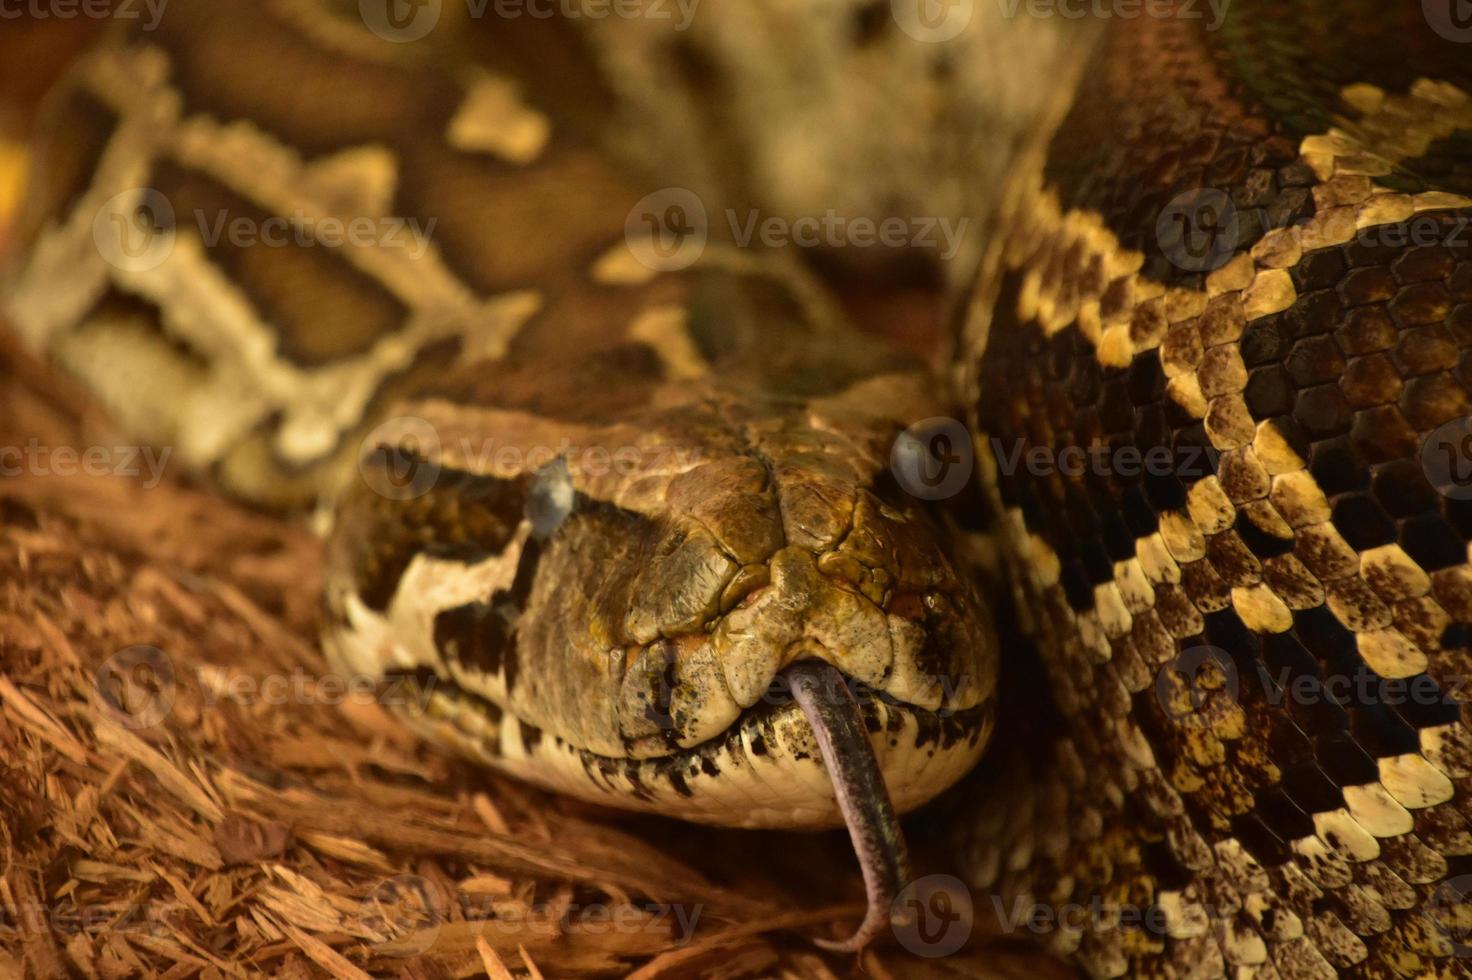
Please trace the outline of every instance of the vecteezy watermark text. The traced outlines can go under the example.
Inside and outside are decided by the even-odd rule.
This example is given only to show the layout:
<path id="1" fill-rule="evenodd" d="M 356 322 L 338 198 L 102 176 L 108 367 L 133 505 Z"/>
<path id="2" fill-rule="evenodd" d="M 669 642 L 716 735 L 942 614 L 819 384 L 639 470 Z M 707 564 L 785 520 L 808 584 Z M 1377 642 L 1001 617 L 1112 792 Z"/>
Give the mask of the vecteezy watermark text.
<path id="1" fill-rule="evenodd" d="M 212 250 L 224 243 L 236 248 L 320 247 L 329 249 L 368 248 L 404 250 L 413 261 L 426 254 L 438 220 L 432 217 L 424 220 L 411 216 L 367 216 L 341 217 L 311 214 L 299 209 L 288 215 L 275 215 L 262 218 L 234 213 L 225 208 L 211 212 L 199 208 L 191 212 L 200 243 Z M 93 217 L 93 241 L 105 262 L 126 272 L 148 272 L 164 264 L 174 253 L 180 234 L 179 216 L 169 197 L 154 188 L 140 187 L 118 193 L 106 201 Z"/>
<path id="2" fill-rule="evenodd" d="M 290 216 L 272 216 L 260 221 L 221 210 L 212 214 L 198 208 L 194 213 L 202 241 L 207 247 L 215 248 L 222 239 L 235 247 L 246 248 L 258 245 L 278 248 L 290 246 L 338 248 L 347 247 L 374 247 L 404 249 L 412 260 L 425 255 L 438 219 L 431 217 L 422 223 L 415 217 L 380 217 L 358 216 L 350 219 L 310 216 L 298 210 Z"/>
<path id="3" fill-rule="evenodd" d="M 683 31 L 689 28 L 701 0 L 465 0 L 468 10 L 473 18 L 517 19 L 524 16 L 535 19 L 558 17 L 569 19 L 603 20 L 608 19 L 670 21 L 672 30 Z"/>
<path id="4" fill-rule="evenodd" d="M 173 933 L 168 920 L 180 913 L 191 914 L 182 901 L 163 901 L 72 904 L 59 899 L 54 905 L 34 903 L 0 906 L 0 939 L 28 933 L 35 934 L 47 931 L 63 936 L 82 934 L 135 935 L 162 937 Z"/>
<path id="5" fill-rule="evenodd" d="M 944 262 L 953 259 L 962 248 L 970 223 L 969 219 L 937 216 L 852 216 L 830 209 L 819 215 L 784 216 L 765 214 L 756 208 L 743 211 L 732 208 L 723 213 L 733 243 L 739 248 L 762 247 L 776 249 L 787 247 L 840 249 L 885 247 L 935 250 Z M 644 266 L 659 271 L 676 271 L 690 267 L 702 257 L 710 237 L 712 219 L 700 197 L 688 188 L 668 187 L 650 193 L 636 202 L 625 219 L 625 240 L 632 255 Z"/>
<path id="6" fill-rule="evenodd" d="M 1011 20 L 1022 13 L 1035 18 L 1056 17 L 1073 20 L 1088 18 L 1125 20 L 1152 19 L 1206 20 L 1205 31 L 1216 31 L 1224 24 L 1232 0 L 996 0 L 1004 17 Z"/>
<path id="7" fill-rule="evenodd" d="M 199 705 L 208 709 L 227 703 L 242 707 L 252 706 L 374 704 L 397 708 L 411 716 L 423 715 L 436 685 L 435 676 L 392 674 L 380 677 L 294 671 L 290 673 L 261 675 L 233 672 L 210 665 L 199 665 L 195 680 Z M 133 730 L 158 726 L 171 712 L 188 680 L 174 667 L 173 659 L 158 647 L 141 644 L 123 648 L 99 665 L 93 679 L 95 692 L 103 708 L 120 724 Z"/>
<path id="8" fill-rule="evenodd" d="M 170 447 L 126 446 L 92 446 L 83 448 L 71 446 L 45 446 L 33 437 L 23 446 L 0 446 L 0 477 L 16 477 L 24 475 L 44 477 L 104 476 L 111 475 L 135 477 L 147 475 L 143 485 L 149 489 L 156 487 L 161 481 L 171 453 Z"/>
<path id="9" fill-rule="evenodd" d="M 1156 222 L 1156 240 L 1162 255 L 1174 266 L 1189 272 L 1210 272 L 1222 267 L 1243 248 L 1271 232 L 1308 224 L 1308 220 L 1273 216 L 1267 208 L 1239 206 L 1225 190 L 1213 187 L 1198 187 L 1177 194 L 1161 210 Z M 1367 225 L 1353 229 L 1353 241 L 1362 247 L 1396 249 L 1433 246 L 1461 250 L 1472 249 L 1472 215 L 1442 210 L 1418 213 L 1399 220 Z"/>
<path id="10" fill-rule="evenodd" d="M 141 29 L 148 32 L 157 29 L 169 0 L 0 0 L 0 20 L 12 20 L 26 18 L 32 20 L 68 20 L 82 18 L 95 20 L 110 19 L 129 21 L 141 21 Z"/>
<path id="11" fill-rule="evenodd" d="M 573 20 L 635 19 L 669 23 L 672 31 L 688 30 L 701 0 L 463 0 L 467 16 L 475 21 L 493 18 L 502 20 L 559 18 Z M 384 40 L 396 43 L 410 43 L 427 37 L 439 23 L 449 0 L 359 0 L 358 7 L 361 20 L 368 29 Z"/>
<path id="12" fill-rule="evenodd" d="M 572 477 L 672 475 L 685 472 L 697 465 L 704 454 L 698 445 L 675 446 L 663 444 L 579 445 L 564 437 L 554 445 L 520 445 L 498 441 L 494 438 L 442 441 L 437 428 L 427 420 L 416 416 L 399 416 L 381 423 L 363 439 L 359 460 L 360 475 L 373 491 L 392 500 L 410 500 L 429 492 L 441 482 L 449 458 L 455 460 L 454 471 L 458 474 L 526 474 L 538 472 L 560 461 Z"/>
<path id="13" fill-rule="evenodd" d="M 1087 446 L 1075 445 L 1056 447 L 1029 444 L 1025 439 L 1014 439 L 1008 444 L 994 437 L 990 442 L 1000 473 L 1010 476 L 1025 470 L 1031 476 L 1042 477 L 1056 473 L 1068 477 L 1080 477 L 1086 475 L 1133 478 L 1143 476 L 1175 476 L 1187 478 L 1202 478 L 1216 472 L 1217 450 L 1204 446 L 1183 446 L 1175 449 L 1165 446 L 1142 448 L 1131 445 L 1112 447 L 1099 439 Z"/>
<path id="14" fill-rule="evenodd" d="M 942 217 L 904 217 L 892 216 L 876 219 L 863 216 L 849 217 L 829 209 L 821 216 L 804 216 L 792 219 L 769 215 L 764 217 L 759 210 L 751 210 L 742 215 L 734 209 L 727 209 L 726 216 L 734 240 L 739 247 L 749 247 L 754 238 L 765 247 L 778 248 L 793 245 L 804 248 L 873 247 L 935 249 L 942 260 L 949 261 L 958 253 L 970 221 L 964 217 L 956 221 Z"/>
<path id="15" fill-rule="evenodd" d="M 457 893 L 450 896 L 437 881 L 407 873 L 380 880 L 363 899 L 354 923 L 375 940 L 386 944 L 385 953 L 397 956 L 415 956 L 434 946 L 442 925 L 454 918 L 481 934 L 497 933 L 501 935 L 534 934 L 553 937 L 573 929 L 587 935 L 650 934 L 668 937 L 675 945 L 683 945 L 692 939 L 703 911 L 703 904 L 541 902 L 532 904 L 504 903 L 495 898 Z"/>
<path id="16" fill-rule="evenodd" d="M 1301 707 L 1329 705 L 1341 707 L 1374 706 L 1454 709 L 1468 697 L 1469 678 L 1462 675 L 1387 677 L 1364 665 L 1342 672 L 1308 672 L 1288 666 L 1271 667 L 1260 660 L 1244 671 L 1225 649 L 1210 645 L 1198 645 L 1184 649 L 1158 672 L 1155 686 L 1157 699 L 1163 711 L 1176 723 L 1187 727 L 1211 725 L 1228 706 L 1241 704 L 1246 698 L 1279 708 L 1289 704 Z"/>

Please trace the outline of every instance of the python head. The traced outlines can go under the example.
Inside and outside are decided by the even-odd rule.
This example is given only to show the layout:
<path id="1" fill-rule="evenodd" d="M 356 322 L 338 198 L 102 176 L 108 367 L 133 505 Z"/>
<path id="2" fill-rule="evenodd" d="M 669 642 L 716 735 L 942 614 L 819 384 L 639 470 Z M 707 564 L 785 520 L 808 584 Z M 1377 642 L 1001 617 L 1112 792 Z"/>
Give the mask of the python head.
<path id="1" fill-rule="evenodd" d="M 415 727 L 517 777 L 594 802 L 725 826 L 807 828 L 848 825 L 870 885 L 870 933 L 881 926 L 908 869 L 896 817 L 948 788 L 977 762 L 992 729 L 998 654 L 987 612 L 963 570 L 947 522 L 896 478 L 893 447 L 930 398 L 919 375 L 877 376 L 822 398 L 758 397 L 712 388 L 659 398 L 613 426 L 434 399 L 381 426 L 366 442 L 359 476 L 344 493 L 330 554 L 328 647 L 347 671 L 413 681 L 405 712 Z"/>

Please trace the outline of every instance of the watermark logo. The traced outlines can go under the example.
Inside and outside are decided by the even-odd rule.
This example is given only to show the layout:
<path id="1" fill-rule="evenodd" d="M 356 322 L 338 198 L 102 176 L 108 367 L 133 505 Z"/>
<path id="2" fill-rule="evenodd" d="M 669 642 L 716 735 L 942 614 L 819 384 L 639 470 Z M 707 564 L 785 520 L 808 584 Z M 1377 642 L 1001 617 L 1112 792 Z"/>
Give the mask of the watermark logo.
<path id="1" fill-rule="evenodd" d="M 1194 272 L 1208 272 L 1223 266 L 1235 252 L 1240 236 L 1240 221 L 1238 213 L 1227 194 L 1215 188 L 1197 188 L 1178 195 L 1167 204 L 1157 219 L 1156 234 L 1161 251 L 1171 263 L 1184 270 Z"/>
<path id="2" fill-rule="evenodd" d="M 974 925 L 974 905 L 970 891 L 961 880 L 951 875 L 935 874 L 920 878 L 906 886 L 892 902 L 890 918 L 891 930 L 901 946 L 913 954 L 924 957 L 935 958 L 952 955 L 963 947 L 971 935 Z"/>
<path id="3" fill-rule="evenodd" d="M 1236 666 L 1227 652 L 1215 646 L 1196 646 L 1184 650 L 1158 673 L 1155 688 L 1158 702 L 1168 717 L 1185 727 L 1209 726 L 1212 716 L 1209 703 L 1219 697 L 1228 699 L 1230 703 L 1236 703 L 1240 693 L 1240 680 Z"/>
<path id="4" fill-rule="evenodd" d="M 1428 480 L 1437 491 L 1446 497 L 1457 500 L 1472 500 L 1472 417 L 1462 417 L 1443 424 L 1428 435 L 1421 448 L 1421 459 L 1423 470 Z"/>
<path id="5" fill-rule="evenodd" d="M 1457 43 L 1472 43 L 1472 0 L 1422 0 L 1423 15 L 1430 26 L 1441 38 Z"/>
<path id="6" fill-rule="evenodd" d="M 929 43 L 942 43 L 952 40 L 965 31 L 972 21 L 975 11 L 975 0 L 891 0 L 891 13 L 898 26 L 908 35 L 918 41 Z"/>
<path id="7" fill-rule="evenodd" d="M 1460 958 L 1472 957 L 1472 874 L 1464 874 L 1442 881 L 1428 899 L 1424 912 L 1435 928 L 1452 946 L 1451 955 Z"/>
<path id="8" fill-rule="evenodd" d="M 974 470 L 974 451 L 969 433 L 964 424 L 953 418 L 933 417 L 914 424 L 899 435 L 892 447 L 890 463 L 891 470 L 900 486 L 911 495 L 922 500 L 938 500 L 955 496 L 965 488 Z"/>
<path id="9" fill-rule="evenodd" d="M 437 484 L 440 474 L 441 445 L 437 429 L 425 419 L 415 416 L 399 416 L 385 421 L 371 431 L 362 442 L 358 462 L 360 475 L 371 490 L 388 499 L 402 501 L 415 499 L 429 492 Z"/>
<path id="10" fill-rule="evenodd" d="M 158 268 L 172 255 L 176 241 L 175 212 L 169 199 L 154 188 L 133 188 L 119 193 L 108 199 L 94 216 L 92 231 L 94 242 L 102 258 L 110 265 L 124 272 L 141 273 Z"/>
<path id="11" fill-rule="evenodd" d="M 678 271 L 693 265 L 703 254 L 709 234 L 707 212 L 699 196 L 685 188 L 667 187 L 645 196 L 629 211 L 625 224 L 625 237 L 629 250 L 642 265 L 659 272 Z"/>
<path id="12" fill-rule="evenodd" d="M 177 695 L 176 675 L 171 659 L 161 650 L 153 646 L 135 645 L 119 651 L 107 659 L 94 674 L 94 687 L 99 699 L 113 718 L 129 729 L 144 729 L 158 724 L 170 713 Z"/>
<path id="13" fill-rule="evenodd" d="M 375 940 L 390 947 L 386 952 L 396 956 L 410 957 L 422 954 L 435 944 L 449 906 L 434 883 L 419 875 L 401 874 L 379 882 L 362 901 L 359 913 L 359 921 Z"/>
<path id="14" fill-rule="evenodd" d="M 423 39 L 436 27 L 442 14 L 443 0 L 358 0 L 360 18 L 369 30 L 382 39 L 394 43 L 409 43 Z"/>

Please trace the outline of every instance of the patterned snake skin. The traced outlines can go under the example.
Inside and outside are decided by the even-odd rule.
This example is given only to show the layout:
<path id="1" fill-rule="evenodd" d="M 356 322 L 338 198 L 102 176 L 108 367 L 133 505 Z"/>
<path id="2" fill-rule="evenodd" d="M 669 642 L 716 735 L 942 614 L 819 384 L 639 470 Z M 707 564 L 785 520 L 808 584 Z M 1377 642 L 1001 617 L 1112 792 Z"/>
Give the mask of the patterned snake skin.
<path id="1" fill-rule="evenodd" d="M 1199 2 L 1116 4 L 1088 58 L 1059 72 L 1019 159 L 977 146 L 967 67 L 977 49 L 903 36 L 898 4 L 811 5 L 814 37 L 840 13 L 853 69 L 900 64 L 886 121 L 934 127 L 936 150 L 904 163 L 886 131 L 845 184 L 843 147 L 805 174 L 791 139 L 741 141 L 771 104 L 775 68 L 743 95 L 739 31 L 652 50 L 645 35 L 452 22 L 413 44 L 384 39 L 356 4 L 311 0 L 174 2 L 153 30 L 126 33 L 83 60 L 52 104 L 4 312 L 26 341 L 90 384 L 139 437 L 169 445 L 222 489 L 272 508 L 330 510 L 327 649 L 348 671 L 412 679 L 434 693 L 417 729 L 530 780 L 605 803 L 748 827 L 850 824 L 874 905 L 887 905 L 906 865 L 883 810 L 916 808 L 988 758 L 945 802 L 950 862 L 974 900 L 1096 977 L 1472 977 L 1472 735 L 1466 706 L 1472 637 L 1472 26 L 1451 3 L 1232 0 L 1214 19 Z M 946 387 L 887 345 L 849 330 L 823 282 L 790 254 L 734 247 L 712 220 L 707 245 L 683 261 L 689 199 L 780 198 L 788 160 L 798 188 L 998 215 L 950 269 L 980 267 L 955 322 Z M 891 449 L 952 410 L 947 388 L 963 403 L 980 486 L 935 505 L 904 480 Z M 819 661 L 860 685 L 868 770 L 829 745 L 802 666 Z M 218 233 L 236 218 L 258 232 L 284 218 L 288 242 L 259 248 Z M 370 221 L 371 242 L 323 245 L 325 225 Z M 754 16 L 779 39 L 795 14 L 765 2 Z M 989 604 L 1002 622 L 1001 680 Z M 662 90 L 674 135 L 659 136 Z M 784 678 L 795 696 L 767 703 Z"/>
<path id="2" fill-rule="evenodd" d="M 1472 754 L 1467 681 L 1472 663 L 1472 504 L 1465 453 L 1472 380 L 1472 48 L 1430 4 L 1237 2 L 1219 31 L 1187 18 L 1145 19 L 1106 38 L 1065 118 L 1010 202 L 1014 230 L 996 245 L 964 329 L 961 371 L 1025 622 L 1047 667 L 1036 696 L 1050 700 L 1067 732 L 1013 784 L 1027 802 L 993 805 L 969 840 L 975 887 L 1083 912 L 1037 931 L 1097 976 L 1458 977 L 1472 976 Z M 1066 447 L 1094 448 L 1099 455 L 1069 461 Z"/>

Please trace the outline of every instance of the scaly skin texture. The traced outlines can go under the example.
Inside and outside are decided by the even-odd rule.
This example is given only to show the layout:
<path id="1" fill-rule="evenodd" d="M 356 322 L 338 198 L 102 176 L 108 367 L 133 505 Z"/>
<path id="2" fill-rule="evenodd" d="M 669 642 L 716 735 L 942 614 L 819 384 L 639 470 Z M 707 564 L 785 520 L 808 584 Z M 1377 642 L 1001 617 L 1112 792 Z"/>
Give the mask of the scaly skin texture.
<path id="1" fill-rule="evenodd" d="M 739 76 L 746 34 L 653 44 L 655 71 L 619 73 L 648 37 L 580 45 L 570 28 L 542 65 L 453 23 L 421 44 L 385 44 L 365 32 L 350 3 L 175 3 L 157 28 L 88 57 L 53 107 L 8 313 L 31 343 L 92 383 L 139 435 L 169 444 L 229 491 L 280 508 L 334 501 L 329 648 L 352 671 L 405 674 L 428 691 L 415 726 L 491 763 L 601 801 L 730 824 L 825 825 L 837 817 L 808 722 L 768 688 L 795 659 L 822 658 L 884 693 L 860 705 L 891 794 L 906 809 L 949 784 L 980 754 L 1000 702 L 1006 735 L 955 817 L 957 865 L 1006 911 L 1082 909 L 1044 938 L 1095 976 L 1467 976 L 1471 750 L 1464 690 L 1472 616 L 1471 513 L 1460 477 L 1469 393 L 1469 47 L 1431 5 L 1234 2 L 1217 30 L 1191 12 L 1117 19 L 999 207 L 1004 219 L 960 323 L 953 356 L 1025 645 L 995 687 L 995 646 L 951 527 L 894 484 L 888 451 L 902 428 L 945 410 L 919 366 L 847 331 L 822 287 L 788 258 L 710 244 L 693 265 L 663 270 L 670 201 L 652 206 L 649 242 L 624 222 L 650 190 L 609 164 L 610 151 L 651 172 L 667 163 L 710 199 L 764 185 L 793 153 L 791 116 L 724 143 L 732 118 L 753 130 L 782 87 L 759 81 L 726 99 L 716 81 Z M 898 199 L 942 216 L 985 199 L 1010 150 L 977 163 L 970 125 L 942 151 L 869 180 L 838 162 L 904 158 L 899 123 L 940 130 L 974 104 L 944 46 L 912 47 L 856 7 L 851 49 L 834 40 L 843 16 L 813 14 L 821 80 L 862 77 L 865 61 L 903 50 L 893 125 L 861 125 L 874 152 L 851 153 L 844 123 L 812 141 L 827 162 L 792 183 L 858 212 Z M 252 220 L 414 219 L 408 246 L 245 248 L 200 237 L 220 214 Z M 105 248 L 108 232 L 136 217 L 142 186 L 161 193 L 178 219 L 167 256 Z M 672 72 L 685 80 L 666 145 L 647 110 Z M 549 82 L 550 65 L 580 67 L 579 100 Z M 616 97 L 625 128 L 587 108 Z"/>
<path id="2" fill-rule="evenodd" d="M 1219 32 L 1185 15 L 1117 24 L 1084 75 L 1076 100 L 1010 200 L 1014 231 L 995 246 L 959 343 L 999 534 L 1013 555 L 1019 614 L 1046 668 L 1031 693 L 1054 709 L 1026 751 L 1001 745 L 988 777 L 1015 786 L 962 833 L 972 883 L 1025 915 L 1030 901 L 1085 910 L 1038 932 L 1095 976 L 1467 977 L 1472 856 L 1472 749 L 1466 691 L 1472 600 L 1472 502 L 1447 465 L 1467 467 L 1461 440 L 1472 404 L 1472 200 L 1472 48 L 1443 36 L 1418 4 L 1301 4 L 1234 3 Z M 1105 446 L 1105 464 L 1068 467 L 1064 449 Z M 1058 468 L 1017 462 L 1042 447 Z"/>
<path id="3" fill-rule="evenodd" d="M 921 364 L 849 329 L 824 289 L 788 255 L 698 242 L 687 261 L 666 241 L 676 208 L 630 178 L 559 112 L 555 91 L 546 110 L 487 41 L 485 23 L 445 23 L 419 45 L 378 38 L 358 15 L 296 0 L 269 3 L 180 3 L 152 30 L 139 30 L 83 59 L 52 108 L 23 262 L 6 304 L 25 337 L 92 383 L 141 434 L 171 444 L 230 492 L 285 509 L 315 499 L 332 509 L 326 646 L 343 670 L 375 677 L 403 673 L 428 688 L 420 729 L 520 776 L 607 803 L 724 824 L 824 827 L 841 819 L 803 712 L 775 684 L 795 660 L 825 659 L 863 690 L 869 737 L 898 808 L 913 809 L 974 765 L 990 732 L 997 658 L 985 608 L 958 563 L 952 534 L 889 470 L 890 449 L 906 427 L 947 410 Z M 335 246 L 317 237 L 329 223 L 373 227 L 372 239 Z M 240 242 L 235 222 L 261 233 L 285 217 L 285 241 Z"/>

